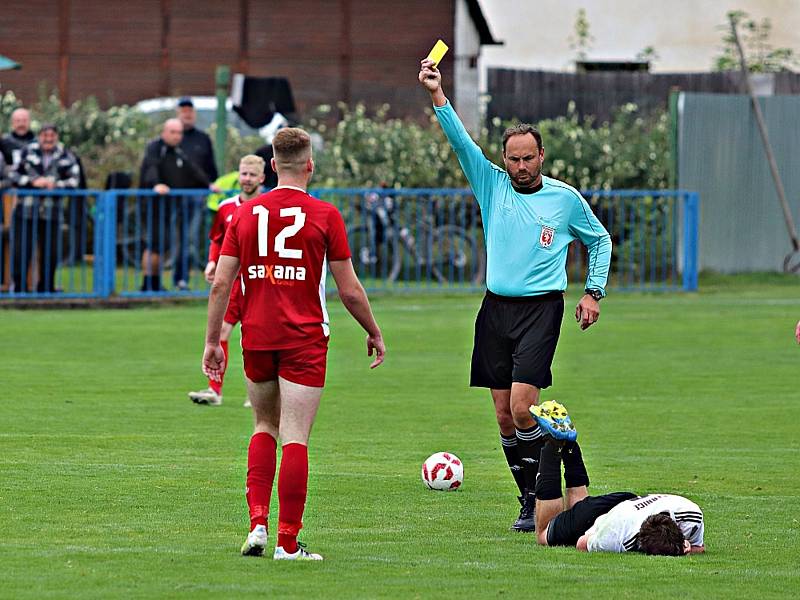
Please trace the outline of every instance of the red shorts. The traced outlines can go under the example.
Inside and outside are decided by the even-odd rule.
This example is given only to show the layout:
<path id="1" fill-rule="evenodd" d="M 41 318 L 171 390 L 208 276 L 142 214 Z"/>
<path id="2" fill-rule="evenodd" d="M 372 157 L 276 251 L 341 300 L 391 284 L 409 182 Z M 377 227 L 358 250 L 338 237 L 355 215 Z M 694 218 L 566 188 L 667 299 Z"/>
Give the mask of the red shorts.
<path id="1" fill-rule="evenodd" d="M 224 322 L 234 325 L 241 321 L 241 302 L 242 298 L 241 283 L 238 276 L 233 283 L 229 300 L 227 310 L 224 316 Z"/>
<path id="2" fill-rule="evenodd" d="M 271 350 L 267 351 L 243 349 L 243 356 L 244 368 L 246 375 L 251 381 L 258 382 L 272 381 L 280 377 L 294 383 L 311 387 L 324 387 L 326 371 L 326 363 L 328 342 L 327 338 L 323 341 L 315 344 L 287 350 Z"/>

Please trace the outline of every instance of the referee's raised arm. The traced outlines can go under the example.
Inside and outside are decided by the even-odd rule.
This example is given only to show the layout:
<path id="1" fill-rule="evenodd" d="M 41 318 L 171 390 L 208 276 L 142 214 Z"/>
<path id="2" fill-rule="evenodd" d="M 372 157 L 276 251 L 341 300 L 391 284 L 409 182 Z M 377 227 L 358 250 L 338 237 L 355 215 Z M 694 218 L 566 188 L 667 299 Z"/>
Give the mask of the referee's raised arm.
<path id="1" fill-rule="evenodd" d="M 441 107 L 445 105 L 448 101 L 443 91 L 440 72 L 433 61 L 429 59 L 425 59 L 421 61 L 421 68 L 418 77 L 420 82 L 430 94 L 434 106 Z"/>
<path id="2" fill-rule="evenodd" d="M 483 152 L 467 131 L 443 91 L 440 71 L 430 59 L 423 59 L 418 77 L 422 86 L 429 92 L 436 116 L 447 139 L 454 151 L 479 205 L 482 210 L 493 197 L 498 175 L 503 172 L 484 156 Z"/>

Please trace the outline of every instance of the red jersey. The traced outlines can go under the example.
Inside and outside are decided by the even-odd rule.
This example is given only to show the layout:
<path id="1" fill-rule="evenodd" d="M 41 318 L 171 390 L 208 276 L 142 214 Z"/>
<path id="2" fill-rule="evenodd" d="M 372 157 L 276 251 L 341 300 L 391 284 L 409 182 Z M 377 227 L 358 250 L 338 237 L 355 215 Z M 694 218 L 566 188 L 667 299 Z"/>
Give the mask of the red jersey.
<path id="1" fill-rule="evenodd" d="M 216 262 L 219 257 L 222 243 L 227 229 L 237 208 L 242 204 L 239 195 L 222 200 L 219 205 L 209 233 L 209 238 L 211 242 L 209 249 L 209 256 L 208 261 Z"/>
<path id="2" fill-rule="evenodd" d="M 335 206 L 311 196 L 297 187 L 281 186 L 248 202 L 236 211 L 223 242 L 221 254 L 239 258 L 243 294 L 242 301 L 242 347 L 247 350 L 277 350 L 290 349 L 328 338 L 329 333 L 325 294 L 326 260 L 336 261 L 351 258 L 343 218 Z"/>

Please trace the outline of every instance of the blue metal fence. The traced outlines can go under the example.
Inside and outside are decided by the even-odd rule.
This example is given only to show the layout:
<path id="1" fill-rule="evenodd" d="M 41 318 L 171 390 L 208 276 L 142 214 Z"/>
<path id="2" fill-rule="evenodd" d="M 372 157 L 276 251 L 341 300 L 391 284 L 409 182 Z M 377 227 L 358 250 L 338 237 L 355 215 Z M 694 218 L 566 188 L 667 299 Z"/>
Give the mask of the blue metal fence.
<path id="1" fill-rule="evenodd" d="M 203 272 L 207 257 L 209 228 L 212 216 L 205 208 L 205 190 L 176 190 L 164 197 L 147 190 L 69 191 L 11 190 L 3 198 L 0 253 L 0 299 L 196 296 L 208 294 Z M 311 193 L 336 205 L 344 216 L 355 269 L 368 290 L 481 290 L 485 277 L 485 247 L 480 213 L 469 189 L 316 189 Z M 614 245 L 609 287 L 618 290 L 697 290 L 698 194 L 684 191 L 584 191 L 589 204 L 611 234 Z M 585 278 L 586 251 L 578 242 L 570 248 L 567 265 L 569 279 L 580 286 Z"/>

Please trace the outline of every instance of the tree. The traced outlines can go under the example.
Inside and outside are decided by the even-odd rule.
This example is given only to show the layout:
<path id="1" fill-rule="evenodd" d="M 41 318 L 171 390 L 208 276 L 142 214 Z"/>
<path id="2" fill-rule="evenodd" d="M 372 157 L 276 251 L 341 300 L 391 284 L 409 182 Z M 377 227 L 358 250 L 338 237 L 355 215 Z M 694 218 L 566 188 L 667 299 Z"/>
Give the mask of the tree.
<path id="1" fill-rule="evenodd" d="M 583 61 L 587 59 L 589 50 L 591 50 L 594 39 L 590 32 L 590 25 L 585 8 L 580 8 L 577 12 L 574 27 L 574 34 L 569 38 L 570 48 L 576 52 L 576 61 Z"/>
<path id="2" fill-rule="evenodd" d="M 769 40 L 771 34 L 772 26 L 770 19 L 765 18 L 758 22 L 742 10 L 727 12 L 727 20 L 725 24 L 718 27 L 722 34 L 723 45 L 721 54 L 715 58 L 712 67 L 713 71 L 731 71 L 740 69 L 740 61 L 734 37 L 730 27 L 730 19 L 736 24 L 747 61 L 748 72 L 757 73 L 766 73 L 790 70 L 798 65 L 797 56 L 793 49 L 787 47 L 773 48 Z"/>

